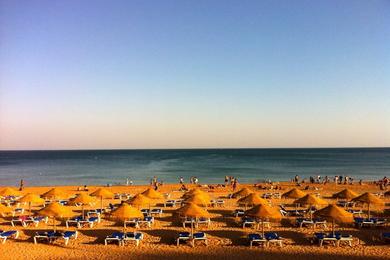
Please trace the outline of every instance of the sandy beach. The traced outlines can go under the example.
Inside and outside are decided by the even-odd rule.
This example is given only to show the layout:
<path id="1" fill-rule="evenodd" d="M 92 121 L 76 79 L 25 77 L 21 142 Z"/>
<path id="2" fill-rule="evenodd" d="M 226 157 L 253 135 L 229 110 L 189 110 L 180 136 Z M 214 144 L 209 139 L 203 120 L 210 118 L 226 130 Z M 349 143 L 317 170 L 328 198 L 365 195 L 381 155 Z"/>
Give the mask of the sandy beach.
<path id="1" fill-rule="evenodd" d="M 0 259 L 75 259 L 88 258 L 111 259 L 171 259 L 175 257 L 182 259 L 226 259 L 249 258 L 282 259 L 288 257 L 288 259 L 334 259 L 338 258 L 359 259 L 382 259 L 389 258 L 389 245 L 377 240 L 381 232 L 390 228 L 366 228 L 358 229 L 352 226 L 338 228 L 354 236 L 352 248 L 348 246 L 335 247 L 331 245 L 319 246 L 310 242 L 313 233 L 324 229 L 301 228 L 295 227 L 295 217 L 286 217 L 279 223 L 272 223 L 270 228 L 265 230 L 276 231 L 284 240 L 284 247 L 271 246 L 265 248 L 258 246 L 249 249 L 247 235 L 256 231 L 252 228 L 243 228 L 238 224 L 239 220 L 232 216 L 232 211 L 237 208 L 237 199 L 229 199 L 225 197 L 233 191 L 230 187 L 226 188 L 221 187 L 213 190 L 204 189 L 213 198 L 222 198 L 226 201 L 224 207 L 208 207 L 212 223 L 210 227 L 200 227 L 199 229 L 207 234 L 209 245 L 205 246 L 200 244 L 193 248 L 185 243 L 177 247 L 174 241 L 179 232 L 191 230 L 188 228 L 184 229 L 179 220 L 172 216 L 177 208 L 164 208 L 161 204 L 165 200 L 157 201 L 157 207 L 163 207 L 163 215 L 157 218 L 152 228 L 138 228 L 144 234 L 144 238 L 139 247 L 129 244 L 121 247 L 116 244 L 110 244 L 104 247 L 104 238 L 113 232 L 123 230 L 123 225 L 112 219 L 103 216 L 103 221 L 93 228 L 78 228 L 79 235 L 76 240 L 71 240 L 67 246 L 60 242 L 52 244 L 42 243 L 34 244 L 32 238 L 36 231 L 48 230 L 52 229 L 51 222 L 47 224 L 42 223 L 37 227 L 30 226 L 23 229 L 20 225 L 13 227 L 9 224 L 12 217 L 4 217 L 1 222 L 1 229 L 6 230 L 16 229 L 20 231 L 20 237 L 16 240 L 11 239 L 1 246 Z M 378 187 L 372 184 L 357 185 L 311 184 L 308 193 L 320 193 L 322 197 L 330 203 L 336 201 L 329 198 L 333 193 L 342 190 L 346 186 L 360 194 L 367 191 L 375 193 L 380 191 Z M 129 193 L 134 195 L 145 190 L 150 186 L 116 186 L 107 188 L 114 193 Z M 160 193 L 170 193 L 170 198 L 180 198 L 184 193 L 178 191 L 180 185 L 165 185 L 159 188 Z M 52 187 L 28 187 L 23 190 L 23 194 L 32 193 L 41 194 L 47 191 Z M 75 186 L 65 186 L 60 188 L 72 195 L 80 193 Z M 281 203 L 288 203 L 293 201 L 286 199 L 272 199 L 271 203 L 275 206 Z M 282 183 L 280 193 L 284 192 L 295 186 L 291 183 Z M 240 185 L 238 189 L 248 187 L 262 194 L 270 191 L 256 189 L 251 185 Z M 373 208 L 375 216 L 384 216 L 384 208 Z M 88 191 L 81 191 L 88 194 L 100 187 L 88 187 Z M 58 230 L 65 230 L 65 224 L 58 221 Z M 121 203 L 117 200 L 104 200 L 105 206 L 109 203 Z M 74 212 L 81 212 L 81 207 L 72 206 Z M 90 208 L 98 208 L 99 202 Z M 43 207 L 33 207 L 34 211 Z M 77 230 L 74 226 L 68 230 Z M 128 228 L 129 232 L 135 228 Z M 388 203 L 389 199 L 383 199 Z"/>

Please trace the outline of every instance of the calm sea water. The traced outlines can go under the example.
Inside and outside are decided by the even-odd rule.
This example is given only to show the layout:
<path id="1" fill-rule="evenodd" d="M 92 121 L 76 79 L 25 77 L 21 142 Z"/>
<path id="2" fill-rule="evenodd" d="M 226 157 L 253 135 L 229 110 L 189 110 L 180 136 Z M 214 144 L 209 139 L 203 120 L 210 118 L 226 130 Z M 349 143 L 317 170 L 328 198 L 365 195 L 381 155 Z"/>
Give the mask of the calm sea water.
<path id="1" fill-rule="evenodd" d="M 386 176 L 390 176 L 390 148 L 351 148 L 335 149 L 199 149 L 177 150 L 90 150 L 68 151 L 0 151 L 0 185 L 18 185 L 20 179 L 24 179 L 26 185 L 61 185 L 124 184 L 127 178 L 131 178 L 135 184 L 147 184 L 151 177 L 155 176 L 167 183 L 177 183 L 179 176 L 183 176 L 187 182 L 191 176 L 197 176 L 201 183 L 222 183 L 225 175 L 237 176 L 241 183 L 248 182 L 254 182 L 271 179 L 277 181 L 287 181 L 297 174 L 303 177 L 308 177 L 312 175 L 332 176 L 337 175 L 349 175 L 357 179 L 373 180 Z"/>

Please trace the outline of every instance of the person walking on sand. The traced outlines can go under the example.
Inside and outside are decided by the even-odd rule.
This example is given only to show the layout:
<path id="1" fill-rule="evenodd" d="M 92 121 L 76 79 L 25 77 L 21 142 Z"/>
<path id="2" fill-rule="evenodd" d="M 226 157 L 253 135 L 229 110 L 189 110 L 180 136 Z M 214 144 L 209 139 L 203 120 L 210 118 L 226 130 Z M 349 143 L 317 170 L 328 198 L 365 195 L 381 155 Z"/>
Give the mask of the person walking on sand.
<path id="1" fill-rule="evenodd" d="M 182 184 L 184 184 L 184 180 L 182 176 L 179 178 L 179 183 Z"/>

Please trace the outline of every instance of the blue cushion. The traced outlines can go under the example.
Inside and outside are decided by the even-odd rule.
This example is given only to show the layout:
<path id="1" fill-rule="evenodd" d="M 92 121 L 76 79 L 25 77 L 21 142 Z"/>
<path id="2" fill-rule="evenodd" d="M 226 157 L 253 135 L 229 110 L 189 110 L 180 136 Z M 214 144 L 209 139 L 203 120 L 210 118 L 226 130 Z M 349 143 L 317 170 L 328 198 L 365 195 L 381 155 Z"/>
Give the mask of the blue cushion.
<path id="1" fill-rule="evenodd" d="M 109 236 L 109 237 L 113 238 L 117 238 L 122 239 L 124 237 L 124 233 L 122 232 L 114 232 L 114 233 Z"/>
<path id="2" fill-rule="evenodd" d="M 278 234 L 273 232 L 268 232 L 270 233 L 265 233 L 265 238 L 268 240 L 279 239 L 279 238 Z"/>
<path id="3" fill-rule="evenodd" d="M 3 237 L 8 237 L 13 235 L 17 233 L 18 232 L 13 230 L 11 231 L 6 231 L 1 233 L 0 235 Z"/>
<path id="4" fill-rule="evenodd" d="M 316 239 L 320 240 L 324 238 L 325 236 L 325 234 L 323 233 L 315 233 L 314 235 Z"/>
<path id="5" fill-rule="evenodd" d="M 249 240 L 260 240 L 264 238 L 259 234 L 255 233 L 254 233 L 248 235 Z"/>
<path id="6" fill-rule="evenodd" d="M 75 235 L 76 233 L 76 231 L 66 231 L 63 233 L 63 237 L 68 238 L 69 238 Z"/>
<path id="7" fill-rule="evenodd" d="M 201 238 L 205 237 L 205 233 L 201 232 L 197 232 L 199 233 L 194 233 L 193 236 L 195 238 Z"/>
<path id="8" fill-rule="evenodd" d="M 180 234 L 179 232 L 179 237 L 190 237 L 190 233 L 188 232 L 181 232 Z"/>

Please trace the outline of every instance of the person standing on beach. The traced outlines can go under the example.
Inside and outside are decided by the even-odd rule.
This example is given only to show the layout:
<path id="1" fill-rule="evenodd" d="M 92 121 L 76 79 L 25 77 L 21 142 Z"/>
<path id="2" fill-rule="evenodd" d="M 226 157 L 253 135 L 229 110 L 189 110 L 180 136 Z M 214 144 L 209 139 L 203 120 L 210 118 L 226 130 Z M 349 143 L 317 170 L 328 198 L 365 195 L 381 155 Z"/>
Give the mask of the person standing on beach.
<path id="1" fill-rule="evenodd" d="M 233 186 L 233 192 L 236 190 L 238 182 L 236 177 L 235 179 L 234 177 L 232 188 Z"/>
<path id="2" fill-rule="evenodd" d="M 19 191 L 22 191 L 24 187 L 24 181 L 25 180 L 21 179 L 20 184 Z"/>
<path id="3" fill-rule="evenodd" d="M 225 176 L 225 181 L 224 179 L 225 185 L 226 186 L 227 186 L 229 182 L 229 177 L 227 176 Z"/>
<path id="4" fill-rule="evenodd" d="M 184 180 L 182 176 L 179 178 L 179 182 L 181 185 L 184 184 Z"/>

